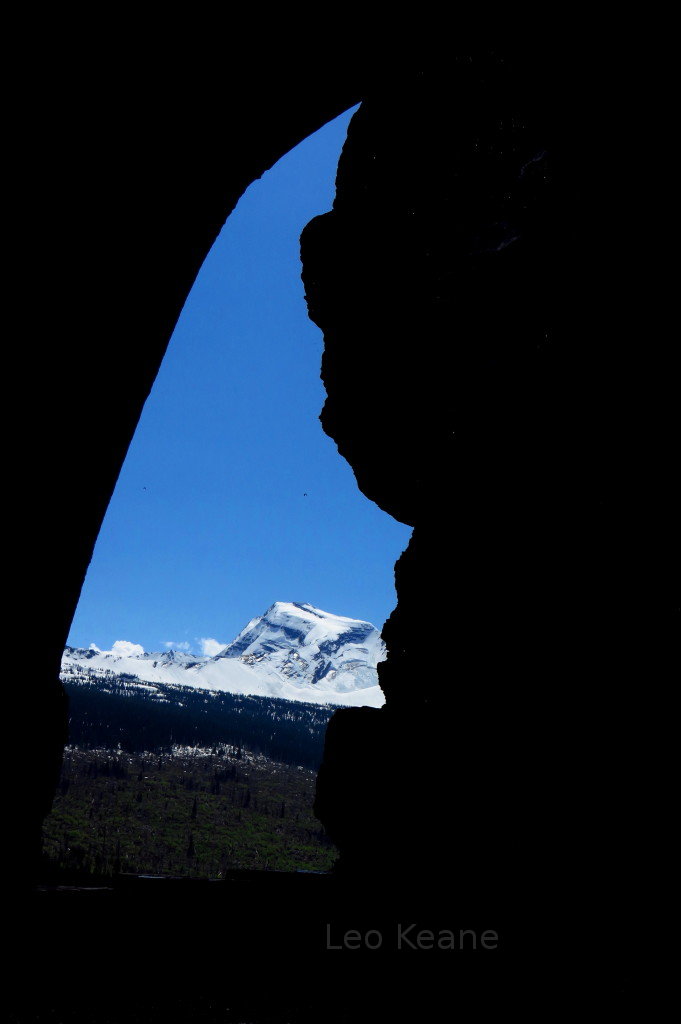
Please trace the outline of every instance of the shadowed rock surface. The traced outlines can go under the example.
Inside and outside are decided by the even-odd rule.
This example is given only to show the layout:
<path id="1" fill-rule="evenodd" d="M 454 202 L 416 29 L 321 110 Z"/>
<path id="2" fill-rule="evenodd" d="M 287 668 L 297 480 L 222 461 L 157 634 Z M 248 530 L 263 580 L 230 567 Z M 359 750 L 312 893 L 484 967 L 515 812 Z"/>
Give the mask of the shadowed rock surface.
<path id="1" fill-rule="evenodd" d="M 641 711 L 641 689 L 669 677 L 679 616 L 678 498 L 669 473 L 678 439 L 674 349 L 655 344 L 655 357 L 643 357 L 644 340 L 620 290 L 626 277 L 612 216 L 620 198 L 611 152 L 590 160 L 591 111 L 555 54 L 514 50 L 461 55 L 445 67 L 425 66 L 368 95 L 352 122 L 339 167 L 334 210 L 310 222 L 301 239 L 309 315 L 324 331 L 323 377 L 328 396 L 321 419 L 366 495 L 415 531 L 395 570 L 399 604 L 382 631 L 390 654 L 378 671 L 388 701 L 383 709 L 338 711 L 330 723 L 317 794 L 317 812 L 342 852 L 340 867 L 357 876 L 369 862 L 406 883 L 441 871 L 441 896 L 457 905 L 505 908 L 516 942 L 590 914 L 592 927 L 618 930 L 624 923 L 622 897 L 645 840 L 632 823 L 641 816 L 639 770 L 632 730 Z M 424 600 L 447 615 L 455 652 L 450 672 L 435 675 L 419 630 Z M 404 816 L 417 797 L 421 815 Z M 607 257 L 598 246 L 609 229 Z"/>
<path id="2" fill-rule="evenodd" d="M 638 172 L 656 150 L 644 136 L 654 108 L 649 64 L 617 67 L 617 41 L 587 51 L 554 44 L 420 55 L 408 46 L 389 63 L 348 50 L 333 58 L 324 37 L 314 58 L 302 45 L 267 55 L 234 33 L 212 52 L 122 33 L 111 30 L 82 54 L 50 44 L 27 65 L 41 64 L 41 90 L 18 115 L 8 194 L 20 227 L 14 255 L 22 328 L 10 348 L 9 376 L 31 397 L 11 421 L 10 477 L 18 497 L 10 541 L 18 557 L 13 598 L 32 639 L 38 607 L 45 662 L 35 673 L 34 785 L 21 781 L 11 849 L 24 879 L 57 771 L 66 717 L 56 681 L 63 646 L 101 519 L 176 318 L 208 248 L 243 190 L 287 149 L 362 98 L 341 163 L 335 211 L 310 224 L 301 243 L 310 313 L 325 334 L 323 423 L 370 499 L 415 529 L 397 568 L 398 606 L 383 630 L 390 657 L 380 670 L 386 708 L 345 710 L 332 720 L 318 794 L 319 815 L 342 849 L 341 874 L 322 890 L 299 878 L 238 879 L 218 904 L 211 886 L 153 889 L 145 882 L 108 893 L 25 900 L 13 935 L 20 1004 L 39 991 L 45 1020 L 67 1007 L 73 1021 L 190 1018 L 279 1020 L 419 1019 L 418 1010 L 444 993 L 453 1012 L 519 1007 L 542 1021 L 594 991 L 609 1010 L 628 1001 L 632 974 L 620 953 L 650 865 L 651 803 L 662 773 L 644 781 L 675 668 L 679 613 L 678 352 L 657 320 L 644 265 L 656 251 L 636 238 L 656 191 Z M 345 928 L 394 928 L 396 919 L 444 927 L 499 928 L 500 959 L 400 958 L 388 942 L 382 955 L 326 952 L 323 927 L 330 920 Z M 445 607 L 459 649 L 453 671 L 434 680 L 419 635 L 419 607 Z M 142 972 L 123 964 L 102 991 L 102 965 L 148 933 L 154 954 Z M 88 472 L 88 497 L 60 506 L 64 474 Z M 197 934 L 182 947 L 184 971 L 170 970 L 165 936 Z M 305 965 L 305 995 L 290 980 Z M 422 811 L 405 817 L 416 793 Z"/>

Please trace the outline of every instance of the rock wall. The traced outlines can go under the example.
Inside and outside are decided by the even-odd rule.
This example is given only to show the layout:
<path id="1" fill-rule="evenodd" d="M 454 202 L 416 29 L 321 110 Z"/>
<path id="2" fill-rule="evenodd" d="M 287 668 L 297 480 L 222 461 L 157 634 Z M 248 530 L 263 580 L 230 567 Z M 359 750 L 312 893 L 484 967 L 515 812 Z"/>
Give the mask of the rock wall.
<path id="1" fill-rule="evenodd" d="M 303 1019 L 356 1019 L 370 991 L 378 1020 L 387 1005 L 416 1004 L 437 974 L 454 1011 L 469 984 L 470 1007 L 491 993 L 499 1008 L 543 993 L 553 1019 L 569 997 L 581 1005 L 592 980 L 585 965 L 590 954 L 601 993 L 627 1004 L 631 973 L 620 953 L 631 935 L 631 917 L 660 864 L 659 824 L 665 817 L 662 730 L 679 670 L 678 347 L 659 310 L 674 289 L 658 235 L 667 233 L 660 140 L 669 139 L 660 27 L 646 37 L 644 18 L 626 35 L 614 20 L 543 33 L 538 44 L 508 42 L 492 52 L 433 38 L 439 31 L 427 15 L 423 48 L 412 31 L 411 19 L 397 44 L 355 20 L 342 39 L 295 28 L 265 49 L 258 28 L 168 43 L 157 26 L 108 25 L 84 47 L 61 10 L 59 29 L 42 46 L 34 25 L 8 93 L 7 210 L 17 221 L 10 261 L 19 313 L 6 351 L 7 399 L 20 398 L 11 412 L 6 479 L 12 483 L 9 587 L 27 643 L 42 638 L 43 664 L 30 682 L 34 783 L 21 770 L 11 852 L 20 874 L 31 867 L 39 820 L 50 799 L 67 717 L 57 682 L 59 660 L 95 539 L 128 444 L 194 274 L 239 194 L 293 144 L 362 98 L 340 166 L 334 212 L 312 222 L 303 236 L 304 275 L 311 315 L 325 332 L 323 425 L 354 469 L 359 486 L 378 506 L 415 528 L 396 570 L 399 602 L 384 631 L 390 658 L 380 669 L 388 704 L 381 711 L 351 710 L 334 716 L 319 780 L 318 813 L 342 849 L 341 874 L 350 881 L 330 901 L 297 880 L 287 902 L 268 897 L 267 882 L 238 890 L 250 937 L 234 926 L 233 896 L 223 915 L 214 913 L 214 894 L 201 910 L 213 938 L 195 946 L 187 1006 L 212 948 L 214 987 L 230 996 L 219 970 L 251 967 L 258 1000 L 269 968 L 285 947 L 295 968 L 313 962 L 320 1010 Z M 318 940 L 330 916 L 376 928 L 372 895 L 382 881 L 384 921 L 419 919 L 408 895 L 430 883 L 442 925 L 496 922 L 505 904 L 510 931 L 502 933 L 518 957 L 501 980 L 471 956 L 464 971 L 457 960 L 334 960 Z M 89 903 L 69 942 L 63 942 L 63 905 L 52 907 L 52 931 L 29 915 L 19 965 L 35 988 L 35 936 L 46 936 L 38 975 L 58 952 L 64 1007 L 72 1004 L 72 951 L 93 924 L 110 937 L 112 910 Z M 441 614 L 448 647 L 456 649 L 448 672 L 436 672 L 421 639 L 424 612 Z M 92 970 L 80 971 L 84 1021 L 101 986 L 100 947 L 90 943 Z M 196 927 L 196 895 L 160 897 L 170 930 L 184 900 L 186 933 Z M 148 1006 L 167 974 L 167 948 L 159 944 L 159 970 L 148 972 Z M 118 917 L 123 949 L 137 902 Z M 261 967 L 268 920 L 279 938 Z M 361 962 L 365 978 L 353 989 L 346 967 Z M 274 1003 L 293 977 L 285 957 Z M 119 999 L 135 1006 L 135 973 Z M 306 910 L 292 942 L 287 918 Z M 223 956 L 227 929 L 237 962 Z M 63 502 L 66 480 L 80 500 Z"/>
<path id="2" fill-rule="evenodd" d="M 670 379 L 677 358 L 671 346 L 655 345 L 659 366 L 646 361 L 647 344 L 622 289 L 627 277 L 616 210 L 621 197 L 616 150 L 604 147 L 593 84 L 562 55 L 513 48 L 455 56 L 446 66 L 412 65 L 388 88 L 371 90 L 352 121 L 340 164 L 333 210 L 308 224 L 301 241 L 309 315 L 324 331 L 323 379 L 328 396 L 320 420 L 352 467 L 362 491 L 388 513 L 414 527 L 412 541 L 396 566 L 398 605 L 383 629 L 390 656 L 379 672 L 387 700 L 384 709 L 339 711 L 331 721 L 317 795 L 317 812 L 342 849 L 341 866 L 356 876 L 372 865 L 414 885 L 434 875 L 455 900 L 501 900 L 529 921 L 577 905 L 619 920 L 621 891 L 642 843 L 635 734 L 643 689 L 669 678 L 679 605 L 678 499 L 668 476 L 679 431 Z M 439 638 L 456 652 L 448 668 L 434 671 Z M 600 160 L 594 157 L 594 134 L 600 130 Z"/>

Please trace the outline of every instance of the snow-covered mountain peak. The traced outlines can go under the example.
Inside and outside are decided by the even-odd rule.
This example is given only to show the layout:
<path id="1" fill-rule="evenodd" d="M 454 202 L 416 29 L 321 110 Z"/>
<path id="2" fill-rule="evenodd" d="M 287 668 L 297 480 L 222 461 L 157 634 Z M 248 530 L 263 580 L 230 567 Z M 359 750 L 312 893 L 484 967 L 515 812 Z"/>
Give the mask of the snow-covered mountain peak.
<path id="1" fill-rule="evenodd" d="M 158 653 L 145 653 L 139 645 L 118 641 L 110 651 L 101 651 L 93 645 L 89 650 L 65 648 L 61 671 L 65 676 L 86 670 L 90 675 L 129 674 L 148 682 L 176 683 L 236 693 L 272 696 L 317 703 L 381 706 L 385 700 L 378 684 L 377 665 L 386 655 L 379 631 L 370 623 L 332 614 L 305 603 L 275 602 L 264 614 L 251 620 L 233 641 L 212 657 L 193 655 L 175 650 Z"/>
<path id="2" fill-rule="evenodd" d="M 346 644 L 359 645 L 366 642 L 366 653 L 368 657 L 380 639 L 375 627 L 370 623 L 331 614 L 307 604 L 276 602 L 263 615 L 252 620 L 237 637 L 218 654 L 218 658 L 242 658 L 257 653 L 272 653 L 275 647 L 279 650 L 305 648 L 311 657 L 336 652 Z"/>

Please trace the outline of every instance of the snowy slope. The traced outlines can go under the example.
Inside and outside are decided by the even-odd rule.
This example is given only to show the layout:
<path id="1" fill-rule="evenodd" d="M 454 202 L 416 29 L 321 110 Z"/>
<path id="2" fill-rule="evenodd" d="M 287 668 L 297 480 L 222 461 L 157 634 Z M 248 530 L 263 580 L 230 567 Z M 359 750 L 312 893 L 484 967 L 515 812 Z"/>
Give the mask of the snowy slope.
<path id="1" fill-rule="evenodd" d="M 146 682 L 173 683 L 242 694 L 268 696 L 315 703 L 380 706 L 385 702 L 378 684 L 376 666 L 386 655 L 378 630 L 369 623 L 330 614 L 307 604 L 275 602 L 264 614 L 252 620 L 235 639 L 214 657 L 198 657 L 181 652 L 146 653 L 141 646 L 119 640 L 111 650 L 66 648 L 62 661 L 62 678 L 81 673 L 98 676 L 110 673 L 133 675 Z"/>

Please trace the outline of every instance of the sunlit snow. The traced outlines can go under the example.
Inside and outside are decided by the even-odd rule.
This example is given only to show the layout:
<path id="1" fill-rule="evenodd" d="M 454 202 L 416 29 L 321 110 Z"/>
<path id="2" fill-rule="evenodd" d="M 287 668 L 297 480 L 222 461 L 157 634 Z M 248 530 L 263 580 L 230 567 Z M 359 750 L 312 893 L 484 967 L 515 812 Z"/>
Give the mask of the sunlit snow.
<path id="1" fill-rule="evenodd" d="M 377 664 L 385 658 L 385 649 L 378 630 L 369 623 L 328 613 L 307 604 L 275 602 L 264 615 L 253 618 L 230 644 L 219 647 L 215 654 L 198 656 L 176 650 L 147 654 L 139 644 L 118 640 L 109 651 L 102 651 L 93 644 L 89 650 L 66 648 L 62 662 L 63 678 L 86 670 L 89 674 L 105 677 L 109 672 L 132 675 L 146 682 L 172 683 L 246 695 L 267 696 L 313 703 L 381 707 L 385 696 L 378 685 Z"/>

